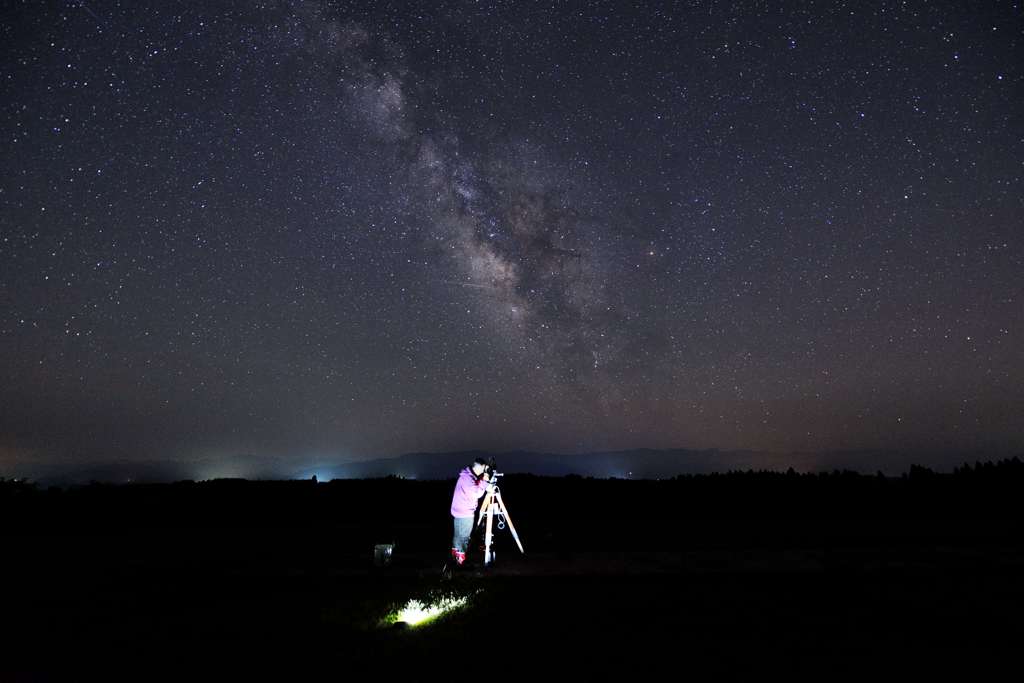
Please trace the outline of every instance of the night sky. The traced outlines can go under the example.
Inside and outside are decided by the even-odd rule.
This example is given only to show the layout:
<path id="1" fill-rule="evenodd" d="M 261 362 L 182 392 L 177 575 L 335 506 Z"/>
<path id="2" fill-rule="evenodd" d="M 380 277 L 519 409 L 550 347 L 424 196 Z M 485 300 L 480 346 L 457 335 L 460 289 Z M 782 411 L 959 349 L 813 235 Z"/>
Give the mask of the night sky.
<path id="1" fill-rule="evenodd" d="M 251 455 L 292 461 L 369 459 L 414 451 L 535 449 L 566 453 L 640 447 L 801 451 L 878 448 L 1013 450 L 1024 443 L 1024 96 L 1021 5 L 1013 2 L 558 3 L 498 2 L 94 2 L 4 2 L 0 39 L 0 472 L 25 463 L 129 460 L 214 461 Z"/>

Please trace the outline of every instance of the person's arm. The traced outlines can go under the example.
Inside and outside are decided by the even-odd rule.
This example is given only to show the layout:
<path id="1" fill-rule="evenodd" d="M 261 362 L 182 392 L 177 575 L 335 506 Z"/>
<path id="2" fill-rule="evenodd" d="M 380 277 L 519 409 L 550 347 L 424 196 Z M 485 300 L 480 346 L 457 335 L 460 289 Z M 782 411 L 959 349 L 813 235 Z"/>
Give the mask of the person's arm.
<path id="1" fill-rule="evenodd" d="M 477 487 L 476 495 L 479 500 L 484 494 L 493 490 L 493 486 L 490 482 L 490 476 L 489 472 L 485 472 L 481 478 L 477 482 Z"/>

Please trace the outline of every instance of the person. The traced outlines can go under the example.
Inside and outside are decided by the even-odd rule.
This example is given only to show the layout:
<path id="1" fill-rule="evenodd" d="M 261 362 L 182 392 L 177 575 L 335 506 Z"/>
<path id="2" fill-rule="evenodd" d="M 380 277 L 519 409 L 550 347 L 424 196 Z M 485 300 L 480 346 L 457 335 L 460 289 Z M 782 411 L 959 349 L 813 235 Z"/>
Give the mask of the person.
<path id="1" fill-rule="evenodd" d="M 476 458 L 471 467 L 464 468 L 460 473 L 456 483 L 450 511 L 453 518 L 453 541 L 451 555 L 457 565 L 462 565 L 466 559 L 466 551 L 474 524 L 474 519 L 479 501 L 484 494 L 493 490 L 493 486 L 490 482 L 489 465 L 483 458 Z"/>

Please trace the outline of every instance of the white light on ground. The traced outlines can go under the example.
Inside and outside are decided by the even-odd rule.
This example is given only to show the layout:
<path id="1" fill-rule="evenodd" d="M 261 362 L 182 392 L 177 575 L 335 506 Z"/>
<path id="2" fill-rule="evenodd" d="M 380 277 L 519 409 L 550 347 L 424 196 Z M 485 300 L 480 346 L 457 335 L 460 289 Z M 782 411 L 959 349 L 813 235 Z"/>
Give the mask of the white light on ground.
<path id="1" fill-rule="evenodd" d="M 411 600 L 388 621 L 392 623 L 404 623 L 410 626 L 416 626 L 424 624 L 444 614 L 465 606 L 467 602 L 466 596 L 459 598 L 449 598 L 431 603 L 424 603 L 418 600 Z"/>

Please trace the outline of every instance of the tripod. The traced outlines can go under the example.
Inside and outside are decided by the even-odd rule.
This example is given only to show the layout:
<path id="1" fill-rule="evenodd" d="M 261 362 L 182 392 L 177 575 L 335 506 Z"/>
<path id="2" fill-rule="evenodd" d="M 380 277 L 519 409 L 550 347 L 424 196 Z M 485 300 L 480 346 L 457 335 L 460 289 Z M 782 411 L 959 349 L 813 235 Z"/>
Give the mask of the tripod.
<path id="1" fill-rule="evenodd" d="M 493 528 L 497 517 L 497 530 L 502 530 L 507 525 L 520 551 L 525 554 L 523 547 L 503 501 L 497 479 L 503 474 L 495 472 L 491 474 L 492 489 L 487 494 L 480 509 L 476 526 L 480 526 L 486 515 L 484 559 L 484 565 L 490 565 L 494 558 L 494 554 L 491 549 L 493 538 Z"/>

